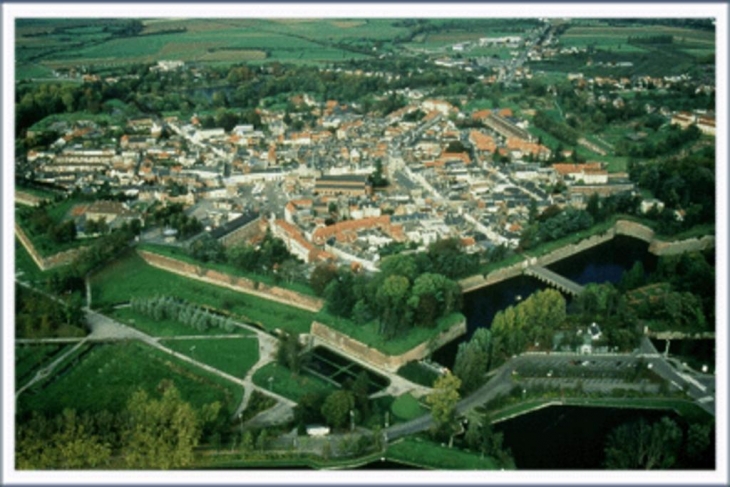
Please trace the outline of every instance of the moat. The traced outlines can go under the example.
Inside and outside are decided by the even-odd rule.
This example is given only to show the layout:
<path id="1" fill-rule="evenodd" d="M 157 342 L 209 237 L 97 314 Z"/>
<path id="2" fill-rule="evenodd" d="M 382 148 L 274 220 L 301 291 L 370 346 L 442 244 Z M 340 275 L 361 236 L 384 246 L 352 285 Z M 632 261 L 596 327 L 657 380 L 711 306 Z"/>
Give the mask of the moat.
<path id="1" fill-rule="evenodd" d="M 647 274 L 655 271 L 658 258 L 648 251 L 649 244 L 641 240 L 625 236 L 617 236 L 611 240 L 546 267 L 581 285 L 608 282 L 615 284 L 619 282 L 624 271 L 629 270 L 637 262 L 641 262 Z M 462 337 L 442 347 L 433 354 L 432 358 L 446 367 L 452 367 L 454 362 L 459 343 L 469 340 L 476 329 L 480 327 L 489 327 L 496 313 L 526 298 L 533 293 L 551 287 L 535 278 L 521 275 L 520 276 L 469 292 L 464 295 L 463 313 L 467 319 L 467 333 Z M 565 294 L 566 300 L 570 301 L 571 297 Z"/>

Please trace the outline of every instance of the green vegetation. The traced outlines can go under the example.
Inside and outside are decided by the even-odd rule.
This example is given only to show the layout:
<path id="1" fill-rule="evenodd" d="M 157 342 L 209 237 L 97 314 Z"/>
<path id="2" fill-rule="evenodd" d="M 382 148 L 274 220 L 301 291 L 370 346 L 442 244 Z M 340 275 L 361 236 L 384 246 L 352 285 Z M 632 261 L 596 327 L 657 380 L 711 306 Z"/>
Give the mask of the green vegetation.
<path id="1" fill-rule="evenodd" d="M 241 388 L 160 351 L 139 343 L 128 342 L 121 344 L 105 344 L 88 347 L 85 352 L 73 359 L 73 363 L 58 368 L 50 379 L 31 388 L 20 396 L 18 406 L 20 417 L 35 411 L 50 415 L 56 415 L 66 408 L 74 409 L 78 412 L 107 410 L 113 413 L 120 411 L 134 391 L 141 388 L 152 393 L 163 379 L 171 380 L 181 392 L 182 397 L 197 407 L 218 400 L 224 410 L 232 412 L 238 404 L 242 395 Z"/>
<path id="2" fill-rule="evenodd" d="M 80 201 L 72 199 L 67 199 L 59 203 L 48 203 L 35 207 L 17 207 L 15 213 L 17 224 L 23 229 L 38 253 L 45 257 L 67 250 L 90 244 L 88 240 L 80 240 L 76 238 L 76 229 L 73 221 L 65 219 L 71 208 Z"/>
<path id="3" fill-rule="evenodd" d="M 494 459 L 476 454 L 442 446 L 433 442 L 416 438 L 409 438 L 389 445 L 386 454 L 387 459 L 409 465 L 433 469 L 464 470 L 496 470 L 500 468 Z"/>
<path id="4" fill-rule="evenodd" d="M 145 243 L 137 247 L 141 250 L 147 251 L 173 258 L 178 260 L 221 272 L 225 274 L 242 277 L 271 286 L 276 286 L 288 289 L 307 295 L 314 295 L 313 290 L 308 286 L 298 282 L 291 282 L 269 275 L 253 272 L 249 272 L 229 263 L 222 263 L 211 261 L 205 261 L 190 255 L 190 253 L 176 247 Z"/>
<path id="5" fill-rule="evenodd" d="M 68 295 L 56 300 L 38 291 L 28 289 L 16 283 L 15 336 L 19 338 L 54 338 L 83 337 L 87 335 L 88 331 L 84 322 L 84 317 L 80 295 Z"/>
<path id="6" fill-rule="evenodd" d="M 435 380 L 438 378 L 439 374 L 432 369 L 423 365 L 420 363 L 415 361 L 411 361 L 402 366 L 398 369 L 397 374 L 406 379 L 417 384 L 428 387 L 432 387 Z"/>
<path id="7" fill-rule="evenodd" d="M 373 322 L 363 325 L 358 325 L 348 320 L 343 319 L 321 311 L 317 316 L 317 320 L 326 324 L 330 327 L 387 354 L 398 355 L 410 350 L 421 343 L 431 340 L 441 332 L 450 328 L 465 319 L 461 313 L 453 313 L 438 320 L 435 328 L 414 328 L 406 335 L 388 339 L 379 334 L 377 322 Z"/>
<path id="8" fill-rule="evenodd" d="M 229 334 L 254 335 L 243 327 L 235 327 L 231 333 L 223 329 L 214 326 L 203 331 L 196 330 L 178 321 L 170 319 L 162 319 L 158 320 L 140 313 L 136 312 L 129 307 L 116 308 L 111 311 L 110 316 L 128 325 L 154 337 L 165 337 L 199 335 L 207 335 L 211 336 Z"/>
<path id="9" fill-rule="evenodd" d="M 15 380 L 16 388 L 19 388 L 30 380 L 41 366 L 50 362 L 55 358 L 66 352 L 70 347 L 69 345 L 55 344 L 24 344 L 15 346 Z"/>
<path id="10" fill-rule="evenodd" d="M 165 346 L 185 355 L 236 377 L 243 379 L 248 372 L 259 359 L 258 344 L 256 337 L 242 337 L 239 338 L 167 340 L 160 342 Z"/>
<path id="11" fill-rule="evenodd" d="M 325 395 L 338 390 L 338 387 L 331 383 L 306 372 L 296 375 L 288 369 L 276 363 L 272 363 L 266 365 L 255 372 L 253 378 L 254 383 L 258 386 L 297 402 L 306 394 L 321 394 Z"/>
<path id="12" fill-rule="evenodd" d="M 49 273 L 40 269 L 20 241 L 16 237 L 15 242 L 15 274 L 22 272 L 22 276 L 20 276 L 20 280 L 33 283 L 45 280 Z"/>
<path id="13" fill-rule="evenodd" d="M 196 408 L 181 398 L 179 391 L 171 382 L 159 382 L 156 394 L 151 395 L 144 390 L 138 388 L 128 399 L 120 412 L 112 413 L 107 410 L 79 413 L 72 409 L 65 409 L 61 414 L 49 415 L 34 412 L 30 419 L 19 424 L 16 449 L 16 466 L 22 470 L 72 469 L 76 470 L 95 468 L 166 469 L 186 467 L 193 462 L 196 447 L 205 431 L 211 428 L 220 417 L 220 403 L 216 402 Z"/>
<path id="14" fill-rule="evenodd" d="M 150 266 L 134 252 L 129 252 L 94 275 L 91 280 L 94 307 L 101 308 L 127 302 L 133 297 L 146 297 L 162 294 L 177 297 L 186 301 L 224 311 L 247 322 L 254 323 L 268 330 L 279 328 L 294 333 L 307 333 L 315 314 L 260 298 L 233 291 L 217 286 L 193 280 Z"/>
<path id="15" fill-rule="evenodd" d="M 410 394 L 404 394 L 397 397 L 391 406 L 391 410 L 394 415 L 404 420 L 409 420 L 417 418 L 427 413 L 426 409 L 422 407 L 418 400 Z"/>

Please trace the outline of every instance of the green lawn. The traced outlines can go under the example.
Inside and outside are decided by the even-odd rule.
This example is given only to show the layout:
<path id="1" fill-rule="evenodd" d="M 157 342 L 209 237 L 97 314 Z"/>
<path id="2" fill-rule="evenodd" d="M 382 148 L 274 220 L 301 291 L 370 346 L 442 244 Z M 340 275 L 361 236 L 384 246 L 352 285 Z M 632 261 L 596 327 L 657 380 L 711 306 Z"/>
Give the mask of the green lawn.
<path id="1" fill-rule="evenodd" d="M 92 303 L 95 308 L 101 308 L 127 302 L 132 297 L 147 297 L 157 295 L 173 296 L 189 302 L 206 306 L 232 313 L 236 317 L 246 322 L 257 324 L 268 330 L 279 328 L 296 333 L 308 333 L 315 314 L 307 311 L 213 285 L 186 278 L 151 266 L 134 252 L 129 252 L 106 267 L 92 277 Z"/>
<path id="2" fill-rule="evenodd" d="M 408 438 L 388 446 L 386 454 L 387 459 L 410 465 L 419 466 L 430 469 L 467 470 L 496 470 L 500 468 L 494 460 L 488 457 L 482 459 L 480 455 L 442 446 L 436 443 L 416 438 Z"/>
<path id="3" fill-rule="evenodd" d="M 165 346 L 192 358 L 236 377 L 243 379 L 248 372 L 259 359 L 258 341 L 257 337 L 244 337 L 242 338 L 202 339 L 178 340 L 167 340 L 160 342 Z"/>
<path id="4" fill-rule="evenodd" d="M 428 341 L 457 323 L 465 319 L 461 313 L 453 313 L 438 320 L 437 324 L 434 328 L 414 327 L 405 335 L 390 339 L 384 337 L 378 333 L 378 325 L 376 321 L 363 325 L 357 325 L 346 319 L 335 317 L 322 310 L 317 316 L 317 320 L 364 343 L 369 346 L 375 348 L 384 353 L 392 355 L 398 355 L 406 352 L 424 342 Z"/>
<path id="5" fill-rule="evenodd" d="M 440 375 L 433 370 L 423 365 L 417 361 L 411 361 L 402 366 L 398 369 L 397 374 L 406 379 L 417 384 L 428 387 L 432 387 L 435 381 Z"/>
<path id="6" fill-rule="evenodd" d="M 129 307 L 115 309 L 109 314 L 116 319 L 143 332 L 155 337 L 190 336 L 208 335 L 210 336 L 231 334 L 220 328 L 216 327 L 210 328 L 204 331 L 199 331 L 189 326 L 177 321 L 167 319 L 157 321 L 153 318 L 134 311 Z M 240 327 L 236 327 L 233 333 L 245 335 L 253 336 L 253 332 Z"/>
<path id="7" fill-rule="evenodd" d="M 122 410 L 131 394 L 140 387 L 153 394 L 162 380 L 171 380 L 180 391 L 183 398 L 197 407 L 219 400 L 224 410 L 231 412 L 237 407 L 242 395 L 242 388 L 234 385 L 160 351 L 135 341 L 122 343 L 95 345 L 72 362 L 69 367 L 61 368 L 47 381 L 30 389 L 19 397 L 18 412 L 38 411 L 51 415 L 59 414 L 64 408 L 72 408 L 78 411 L 96 411 L 104 409 L 114 412 Z"/>
<path id="8" fill-rule="evenodd" d="M 425 414 L 429 411 L 422 407 L 418 400 L 410 394 L 403 394 L 395 399 L 391 407 L 391 410 L 394 415 L 405 420 L 412 420 Z"/>
<path id="9" fill-rule="evenodd" d="M 58 356 L 73 345 L 61 344 L 21 344 L 15 346 L 15 367 L 16 387 L 20 387 L 29 381 L 43 364 L 49 363 L 53 358 Z"/>
<path id="10" fill-rule="evenodd" d="M 271 391 L 297 402 L 299 401 L 301 396 L 308 393 L 317 392 L 328 394 L 338 389 L 336 386 L 319 378 L 305 372 L 301 372 L 299 376 L 295 376 L 290 370 L 276 363 L 271 363 L 261 368 L 254 374 L 253 379 L 255 384 L 267 390 L 271 387 Z M 269 383 L 270 376 L 274 379 Z"/>
<path id="11" fill-rule="evenodd" d="M 15 242 L 15 273 L 22 272 L 21 281 L 28 281 L 32 283 L 45 280 L 51 272 L 41 270 L 37 265 L 20 241 L 16 237 Z"/>
<path id="12" fill-rule="evenodd" d="M 200 266 L 208 269 L 212 269 L 223 273 L 242 277 L 268 285 L 281 287 L 307 295 L 312 296 L 316 296 L 310 286 L 300 283 L 276 282 L 272 276 L 243 271 L 230 264 L 221 264 L 209 262 L 202 262 L 190 256 L 182 249 L 175 247 L 151 244 L 143 244 L 138 247 L 142 250 L 148 251 Z"/>

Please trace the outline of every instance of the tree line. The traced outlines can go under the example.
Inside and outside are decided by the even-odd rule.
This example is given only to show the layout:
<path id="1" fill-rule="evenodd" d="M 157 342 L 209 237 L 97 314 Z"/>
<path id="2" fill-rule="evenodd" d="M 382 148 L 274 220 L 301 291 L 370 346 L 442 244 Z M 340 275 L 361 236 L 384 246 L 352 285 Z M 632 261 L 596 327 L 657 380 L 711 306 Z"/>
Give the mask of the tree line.
<path id="1" fill-rule="evenodd" d="M 141 388 L 131 395 L 122 411 L 116 414 L 105 411 L 79 413 L 68 408 L 56 416 L 50 417 L 34 412 L 27 420 L 18 422 L 16 434 L 16 466 L 19 470 L 80 469 L 176 469 L 190 467 L 195 461 L 195 450 L 204 434 L 217 424 L 221 408 L 220 403 L 214 402 L 197 409 L 184 400 L 175 385 L 168 381 L 163 381 L 158 388 L 159 393 L 151 395 Z"/>
<path id="2" fill-rule="evenodd" d="M 219 328 L 229 333 L 235 332 L 236 323 L 229 317 L 221 316 L 211 312 L 207 309 L 169 296 L 157 296 L 148 298 L 132 297 L 130 301 L 131 310 L 152 318 L 156 321 L 170 320 L 182 323 L 200 332 L 204 332 L 212 328 Z"/>
<path id="3" fill-rule="evenodd" d="M 376 320 L 379 334 L 390 338 L 404 334 L 414 326 L 434 327 L 438 319 L 461 309 L 461 288 L 452 278 L 472 272 L 474 267 L 467 264 L 476 260 L 461 251 L 459 240 L 453 239 L 438 242 L 430 246 L 428 252 L 415 254 L 399 254 L 385 257 L 380 264 L 380 272 L 373 275 L 354 273 L 348 269 L 322 265 L 315 269 L 309 279 L 314 292 L 325 297 L 327 311 L 334 315 L 349 319 L 360 325 Z"/>

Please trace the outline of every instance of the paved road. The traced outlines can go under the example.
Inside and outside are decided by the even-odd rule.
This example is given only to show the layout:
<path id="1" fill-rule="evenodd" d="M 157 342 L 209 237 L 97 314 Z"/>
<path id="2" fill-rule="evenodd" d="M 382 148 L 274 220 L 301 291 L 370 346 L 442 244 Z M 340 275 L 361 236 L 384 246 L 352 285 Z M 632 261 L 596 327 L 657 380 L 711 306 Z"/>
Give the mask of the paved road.
<path id="1" fill-rule="evenodd" d="M 462 414 L 471 409 L 486 403 L 511 390 L 515 383 L 512 379 L 513 372 L 527 365 L 547 367 L 565 366 L 574 361 L 587 361 L 586 370 L 599 372 L 609 370 L 619 362 L 623 365 L 633 365 L 642 360 L 661 377 L 677 385 L 681 389 L 687 386 L 689 394 L 698 405 L 714 416 L 714 398 L 710 393 L 709 388 L 702 390 L 701 386 L 696 385 L 689 374 L 677 372 L 654 348 L 650 343 L 643 343 L 638 354 L 599 354 L 590 355 L 568 354 L 525 354 L 515 357 L 494 371 L 486 384 L 457 404 L 457 414 Z M 386 428 L 387 439 L 391 440 L 429 429 L 433 423 L 430 413 L 408 422 Z M 618 387 L 625 387 L 624 383 L 611 380 L 603 380 L 591 385 L 592 389 L 608 392 Z"/>

